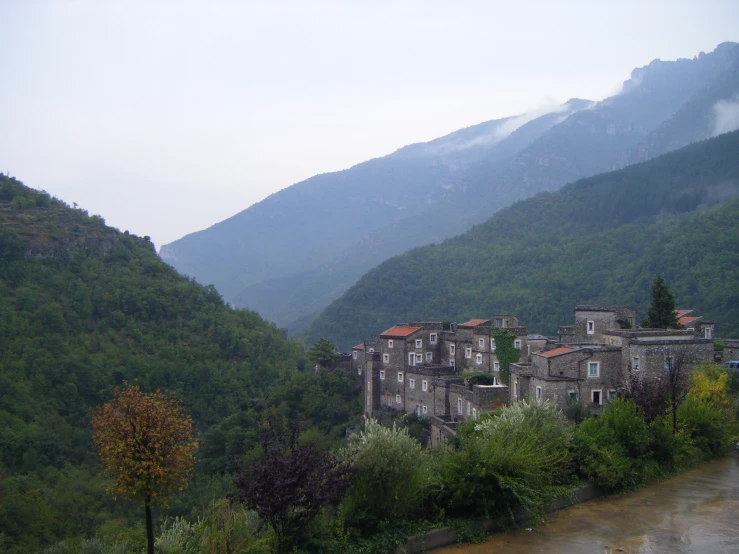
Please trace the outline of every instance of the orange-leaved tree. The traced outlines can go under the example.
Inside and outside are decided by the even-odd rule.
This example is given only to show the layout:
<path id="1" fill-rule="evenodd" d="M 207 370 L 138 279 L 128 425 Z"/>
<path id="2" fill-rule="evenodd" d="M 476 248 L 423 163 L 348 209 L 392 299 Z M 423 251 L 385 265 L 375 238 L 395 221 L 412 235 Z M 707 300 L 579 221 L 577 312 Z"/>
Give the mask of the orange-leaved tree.
<path id="1" fill-rule="evenodd" d="M 185 489 L 192 470 L 197 443 L 192 436 L 192 421 L 176 399 L 158 390 L 151 394 L 144 394 L 137 385 L 117 389 L 112 400 L 98 408 L 93 418 L 94 445 L 103 462 L 105 475 L 114 479 L 107 491 L 112 495 L 143 502 L 145 507 L 148 553 L 154 554 L 154 542 L 151 506 L 165 501 L 170 494 Z"/>

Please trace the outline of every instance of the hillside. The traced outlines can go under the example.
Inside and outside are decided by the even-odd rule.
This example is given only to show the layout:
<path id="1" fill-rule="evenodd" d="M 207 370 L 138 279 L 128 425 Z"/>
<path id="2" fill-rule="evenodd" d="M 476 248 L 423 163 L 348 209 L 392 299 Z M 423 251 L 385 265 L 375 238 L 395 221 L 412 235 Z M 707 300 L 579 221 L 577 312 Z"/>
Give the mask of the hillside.
<path id="1" fill-rule="evenodd" d="M 300 333 L 316 313 L 350 286 L 365 272 L 386 259 L 419 245 L 439 242 L 484 221 L 497 210 L 543 190 L 555 190 L 567 182 L 650 158 L 694 141 L 712 136 L 715 116 L 713 107 L 717 98 L 730 99 L 739 91 L 735 73 L 739 62 L 739 46 L 725 42 L 713 52 L 690 60 L 664 61 L 656 60 L 645 67 L 634 70 L 620 93 L 599 103 L 576 100 L 568 102 L 569 109 L 546 114 L 521 127 L 464 170 L 455 193 L 427 206 L 421 211 L 385 225 L 369 233 L 327 262 L 317 267 L 302 267 L 300 272 L 250 285 L 232 299 L 236 304 L 254 309 L 267 318 L 289 328 L 292 333 Z M 693 125 L 697 113 L 707 122 L 702 126 Z"/>
<path id="2" fill-rule="evenodd" d="M 171 515 L 189 513 L 229 487 L 228 465 L 248 455 L 258 439 L 258 424 L 269 412 L 301 423 L 322 441 L 339 438 L 357 411 L 355 387 L 342 373 L 320 374 L 299 371 L 306 364 L 303 349 L 253 312 L 229 309 L 214 288 L 201 286 L 181 276 L 158 258 L 150 241 L 106 227 L 103 219 L 72 208 L 42 192 L 33 191 L 15 180 L 0 174 L 0 492 L 0 549 L 4 552 L 36 552 L 66 536 L 116 533 L 138 518 L 139 507 L 115 501 L 105 495 L 97 456 L 92 453 L 90 420 L 95 407 L 111 398 L 115 386 L 136 380 L 146 392 L 160 388 L 175 394 L 192 414 L 202 446 L 196 468 L 197 480 L 183 495 L 172 499 Z"/>
<path id="3" fill-rule="evenodd" d="M 389 260 L 366 274 L 313 322 L 306 335 L 309 342 L 323 336 L 346 347 L 397 322 L 435 317 L 455 321 L 501 313 L 515 313 L 533 332 L 554 333 L 558 325 L 570 320 L 574 304 L 627 304 L 643 315 L 648 304 L 650 283 L 657 273 L 664 274 L 681 306 L 687 306 L 716 321 L 720 336 L 739 337 L 739 224 L 739 133 L 735 131 L 625 169 L 578 181 L 556 192 L 543 193 L 498 212 L 486 222 L 440 245 L 418 248 Z"/>

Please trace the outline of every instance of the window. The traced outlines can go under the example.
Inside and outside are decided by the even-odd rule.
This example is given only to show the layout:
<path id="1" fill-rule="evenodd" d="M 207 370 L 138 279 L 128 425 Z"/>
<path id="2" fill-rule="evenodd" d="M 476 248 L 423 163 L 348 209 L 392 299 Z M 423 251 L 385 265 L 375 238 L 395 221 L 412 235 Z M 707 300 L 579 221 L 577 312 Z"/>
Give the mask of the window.
<path id="1" fill-rule="evenodd" d="M 590 334 L 594 334 L 594 321 L 590 320 L 588 320 L 587 323 L 587 334 L 592 335 Z"/>
<path id="2" fill-rule="evenodd" d="M 640 368 L 640 358 L 638 357 L 633 357 L 632 360 L 632 368 L 635 370 L 639 370 Z"/>
<path id="3" fill-rule="evenodd" d="M 373 348 L 369 348 L 369 353 L 374 353 L 375 351 L 375 349 Z"/>
<path id="4" fill-rule="evenodd" d="M 402 402 L 401 397 L 401 395 L 397 394 L 395 398 L 396 403 L 399 404 Z"/>
<path id="5" fill-rule="evenodd" d="M 496 348 L 496 346 L 495 339 L 491 339 L 490 343 L 491 345 L 491 352 L 495 352 Z"/>
<path id="6" fill-rule="evenodd" d="M 461 398 L 459 398 L 457 402 L 458 412 L 459 416 L 463 414 L 463 402 Z"/>
<path id="7" fill-rule="evenodd" d="M 518 381 L 515 381 L 514 384 L 514 398 L 517 398 L 518 396 Z"/>
<path id="8" fill-rule="evenodd" d="M 449 353 L 450 355 L 454 355 L 455 353 L 455 344 L 454 346 L 453 344 L 449 346 Z"/>
<path id="9" fill-rule="evenodd" d="M 693 327 L 688 327 L 686 330 L 693 332 L 695 331 L 695 328 Z M 705 338 L 710 338 L 708 337 L 707 337 Z"/>
<path id="10" fill-rule="evenodd" d="M 386 398 L 387 398 L 387 406 L 390 407 L 392 406 L 392 397 L 389 393 Z"/>
<path id="11" fill-rule="evenodd" d="M 415 346 L 417 349 L 421 349 L 422 347 L 422 339 L 416 339 L 415 342 Z"/>
<path id="12" fill-rule="evenodd" d="M 480 353 L 476 354 L 476 364 L 480 365 L 481 363 L 482 365 L 482 354 L 478 354 Z"/>
<path id="13" fill-rule="evenodd" d="M 409 379 L 409 387 L 410 389 L 414 389 L 415 387 L 415 380 L 413 379 Z"/>
<path id="14" fill-rule="evenodd" d="M 398 372 L 397 374 L 397 378 L 398 382 L 403 382 L 403 372 Z"/>
<path id="15" fill-rule="evenodd" d="M 472 349 L 471 347 L 467 347 L 466 349 L 465 347 L 465 358 L 467 359 L 471 359 L 472 355 Z"/>
<path id="16" fill-rule="evenodd" d="M 468 400 L 467 405 L 467 416 L 469 417 L 471 414 L 471 404 Z"/>
<path id="17" fill-rule="evenodd" d="M 485 339 L 483 338 L 479 338 L 478 344 L 479 346 L 479 348 L 484 348 L 485 344 Z"/>
<path id="18" fill-rule="evenodd" d="M 578 399 L 577 398 L 577 392 L 574 390 L 570 390 L 569 389 L 568 394 L 569 399 L 574 400 Z"/>
<path id="19" fill-rule="evenodd" d="M 494 323 L 495 327 L 503 327 L 504 325 L 503 319 L 501 318 L 495 318 Z"/>
<path id="20" fill-rule="evenodd" d="M 362 371 L 361 366 L 358 366 L 358 375 L 361 375 L 362 373 Z"/>
<path id="21" fill-rule="evenodd" d="M 431 333 L 430 336 L 430 343 L 432 344 L 436 344 L 437 342 L 437 334 L 435 333 Z"/>
<path id="22" fill-rule="evenodd" d="M 712 338 L 712 328 L 710 327 L 706 327 L 704 330 L 704 337 L 708 339 Z"/>
<path id="23" fill-rule="evenodd" d="M 542 396 L 542 391 L 541 387 L 536 387 L 536 400 L 539 401 L 541 400 Z"/>
<path id="24" fill-rule="evenodd" d="M 453 359 L 450 360 L 450 365 L 451 367 L 455 367 L 455 360 Z"/>
<path id="25" fill-rule="evenodd" d="M 425 406 L 422 406 L 422 412 L 423 414 L 427 414 L 428 410 L 427 406 L 423 405 Z"/>
<path id="26" fill-rule="evenodd" d="M 426 360 L 427 362 L 431 362 L 433 358 L 433 356 L 432 352 L 426 352 Z"/>
<path id="27" fill-rule="evenodd" d="M 500 369 L 500 363 L 497 361 L 495 361 L 493 366 L 495 371 L 499 371 Z"/>
<path id="28" fill-rule="evenodd" d="M 592 403 L 598 405 L 602 405 L 601 391 L 599 390 L 593 390 L 592 389 L 591 394 Z"/>
<path id="29" fill-rule="evenodd" d="M 665 359 L 665 370 L 671 371 L 673 368 L 673 358 L 670 356 L 666 356 Z"/>
<path id="30" fill-rule="evenodd" d="M 428 381 L 424 380 L 422 382 L 422 391 L 426 392 L 428 389 Z"/>
<path id="31" fill-rule="evenodd" d="M 408 365 L 412 365 L 411 366 L 415 365 L 415 354 L 413 353 L 409 353 L 408 360 Z"/>
<path id="32" fill-rule="evenodd" d="M 615 390 L 609 390 L 608 393 L 608 399 L 611 403 L 615 399 L 617 395 L 617 391 Z"/>
<path id="33" fill-rule="evenodd" d="M 357 351 L 353 351 L 353 359 L 355 359 L 356 360 L 358 356 L 358 352 Z"/>
<path id="34" fill-rule="evenodd" d="M 394 346 L 394 341 L 391 339 L 389 339 L 388 342 L 388 348 L 393 348 Z"/>
<path id="35" fill-rule="evenodd" d="M 422 354 L 421 353 L 417 353 L 416 355 L 415 353 L 415 358 L 416 364 L 420 364 L 419 365 L 423 363 L 422 356 Z"/>
<path id="36" fill-rule="evenodd" d="M 477 412 L 476 408 L 473 408 L 472 411 L 472 418 L 476 420 L 477 418 Z"/>
<path id="37" fill-rule="evenodd" d="M 380 373 L 380 380 L 384 380 L 385 378 L 385 372 L 386 371 L 382 370 L 378 373 Z"/>
<path id="38" fill-rule="evenodd" d="M 598 377 L 599 375 L 599 362 L 589 362 L 588 365 L 588 376 L 591 377 Z"/>
<path id="39" fill-rule="evenodd" d="M 521 340 L 515 340 L 514 342 L 514 346 L 515 348 L 520 350 L 522 346 Z"/>
<path id="40" fill-rule="evenodd" d="M 420 415 L 420 407 L 419 405 L 415 405 L 415 415 Z"/>
<path id="41" fill-rule="evenodd" d="M 383 361 L 384 363 L 388 363 L 389 361 L 389 354 L 385 353 L 384 355 L 383 353 Z"/>

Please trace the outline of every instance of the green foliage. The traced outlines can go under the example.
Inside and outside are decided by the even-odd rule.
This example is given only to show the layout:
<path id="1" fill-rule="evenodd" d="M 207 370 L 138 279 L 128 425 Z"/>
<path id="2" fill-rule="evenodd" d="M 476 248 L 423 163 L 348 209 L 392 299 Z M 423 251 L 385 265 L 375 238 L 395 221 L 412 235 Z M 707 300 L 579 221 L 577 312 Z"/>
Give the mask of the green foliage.
<path id="1" fill-rule="evenodd" d="M 503 384 L 509 385 L 510 377 L 510 364 L 519 362 L 520 350 L 515 348 L 515 334 L 507 329 L 503 328 L 495 328 L 492 334 L 496 347 L 495 353 L 500 365 L 500 377 Z"/>
<path id="2" fill-rule="evenodd" d="M 651 296 L 652 300 L 648 309 L 646 317 L 642 323 L 642 327 L 649 328 L 670 328 L 675 329 L 680 328 L 675 311 L 675 298 L 670 292 L 669 287 L 660 274 L 653 282 Z"/>
<path id="3" fill-rule="evenodd" d="M 309 350 L 307 354 L 309 360 L 315 365 L 332 369 L 339 360 L 340 356 L 334 344 L 324 338 L 320 338 Z"/>
<path id="4" fill-rule="evenodd" d="M 573 444 L 577 462 L 580 470 L 586 477 L 601 486 L 610 490 L 622 490 L 636 488 L 657 475 L 659 470 L 653 458 L 653 435 L 643 416 L 643 411 L 631 401 L 618 398 L 603 410 L 599 417 L 587 419 L 576 427 Z"/>
<path id="5" fill-rule="evenodd" d="M 477 385 L 494 385 L 494 377 L 492 374 L 483 372 L 474 372 L 466 371 L 459 376 L 470 384 Z"/>
<path id="6" fill-rule="evenodd" d="M 739 131 L 705 141 L 653 160 L 618 171 L 580 180 L 552 193 L 543 193 L 501 210 L 484 223 L 442 243 L 415 249 L 389 260 L 367 273 L 317 318 L 306 333 L 307 341 L 322 335 L 344 348 L 397 322 L 436 317 L 457 321 L 499 312 L 514 313 L 531 328 L 554 334 L 558 326 L 571 319 L 573 306 L 584 303 L 629 305 L 645 315 L 650 299 L 650 287 L 657 271 L 670 281 L 672 292 L 685 304 L 715 321 L 722 336 L 739 338 L 739 245 L 734 238 L 739 231 L 739 200 L 735 199 L 739 177 Z"/>
<path id="7" fill-rule="evenodd" d="M 690 442 L 698 459 L 708 459 L 726 451 L 731 443 L 732 439 L 727 420 L 727 414 L 715 403 L 698 398 L 689 396 L 679 407 L 677 411 L 678 428 Z"/>
<path id="8" fill-rule="evenodd" d="M 560 486 L 566 481 L 570 470 L 570 457 L 571 427 L 553 404 L 524 401 L 501 410 L 497 415 L 477 425 L 474 433 L 460 435 L 460 445 L 456 450 L 447 452 L 443 458 L 438 502 L 447 507 L 452 514 L 479 516 L 512 515 L 518 507 L 535 515 L 543 514 L 544 503 L 564 491 Z"/>
<path id="9" fill-rule="evenodd" d="M 204 287 L 181 276 L 159 259 L 149 241 L 104 226 L 104 222 L 5 176 L 0 176 L 0 433 L 0 528 L 4 534 L 3 550 L 12 553 L 37 552 L 68 537 L 101 533 L 108 527 L 126 528 L 139 518 L 138 509 L 121 506 L 105 496 L 100 464 L 91 448 L 92 434 L 90 423 L 95 407 L 110 399 L 116 386 L 125 381 L 138 384 L 143 391 L 168 390 L 192 414 L 195 431 L 202 445 L 191 490 L 173 498 L 164 515 L 184 515 L 205 508 L 211 499 L 229 492 L 230 463 L 257 455 L 259 422 L 270 413 L 297 421 L 324 446 L 343 437 L 345 428 L 360 411 L 357 387 L 343 371 L 304 374 L 305 356 L 302 345 L 285 339 L 280 331 L 251 311 L 230 309 L 213 287 Z"/>
<path id="10" fill-rule="evenodd" d="M 360 434 L 351 437 L 349 445 L 343 450 L 342 456 L 351 466 L 351 485 L 346 497 L 340 508 L 341 516 L 348 527 L 355 527 L 363 531 L 374 529 L 384 521 L 405 520 L 420 512 L 431 481 L 432 463 L 429 452 L 416 440 L 409 435 L 407 430 L 394 425 L 390 428 L 383 426 L 375 420 L 368 420 Z"/>

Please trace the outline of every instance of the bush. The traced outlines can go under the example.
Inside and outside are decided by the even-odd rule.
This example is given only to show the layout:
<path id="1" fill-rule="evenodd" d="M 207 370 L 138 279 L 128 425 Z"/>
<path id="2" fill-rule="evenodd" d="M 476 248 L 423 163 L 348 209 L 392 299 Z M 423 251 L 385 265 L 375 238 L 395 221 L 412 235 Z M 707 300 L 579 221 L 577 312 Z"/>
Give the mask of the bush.
<path id="1" fill-rule="evenodd" d="M 705 401 L 689 396 L 679 407 L 677 413 L 678 428 L 689 440 L 696 450 L 699 458 L 706 459 L 717 455 L 725 451 L 731 443 L 732 439 L 727 420 L 727 414 L 714 403 Z"/>
<path id="2" fill-rule="evenodd" d="M 568 478 L 571 458 L 569 450 L 571 439 L 571 427 L 560 412 L 550 402 L 540 403 L 524 401 L 504 409 L 475 427 L 475 432 L 464 434 L 457 449 L 446 453 L 443 459 L 439 496 L 439 503 L 456 515 L 491 516 L 506 513 L 513 516 L 515 509 L 519 507 L 534 515 L 542 516 L 545 503 L 565 490 L 560 486 Z"/>
<path id="3" fill-rule="evenodd" d="M 641 408 L 629 400 L 616 398 L 603 412 L 599 417 L 586 419 L 575 430 L 573 444 L 577 462 L 580 472 L 595 483 L 610 490 L 624 490 L 634 488 L 646 482 L 649 478 L 661 474 L 658 465 L 653 458 L 654 437 L 652 431 L 646 422 Z"/>
<path id="4" fill-rule="evenodd" d="M 383 521 L 402 521 L 422 511 L 423 502 L 431 480 L 431 457 L 429 452 L 423 448 L 419 442 L 411 437 L 406 429 L 396 427 L 386 428 L 374 420 L 369 420 L 360 434 L 352 436 L 348 447 L 342 451 L 342 458 L 350 464 L 351 486 L 340 508 L 341 517 L 346 525 L 365 530 L 374 529 Z"/>

